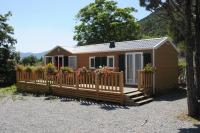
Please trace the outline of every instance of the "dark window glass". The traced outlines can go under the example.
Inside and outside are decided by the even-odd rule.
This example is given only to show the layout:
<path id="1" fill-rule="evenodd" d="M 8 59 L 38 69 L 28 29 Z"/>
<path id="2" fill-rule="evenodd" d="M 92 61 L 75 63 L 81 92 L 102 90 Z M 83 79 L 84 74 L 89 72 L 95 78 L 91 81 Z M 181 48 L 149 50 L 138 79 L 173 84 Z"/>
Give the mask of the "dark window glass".
<path id="1" fill-rule="evenodd" d="M 146 66 L 148 64 L 152 64 L 152 58 L 151 53 L 145 53 L 143 54 L 144 66 Z"/>
<path id="2" fill-rule="evenodd" d="M 113 67 L 113 58 L 111 57 L 108 58 L 108 64 L 109 62 L 108 67 Z"/>
<path id="3" fill-rule="evenodd" d="M 91 65 L 90 63 L 90 67 L 95 67 L 95 60 L 96 59 L 92 58 L 90 60 Z"/>

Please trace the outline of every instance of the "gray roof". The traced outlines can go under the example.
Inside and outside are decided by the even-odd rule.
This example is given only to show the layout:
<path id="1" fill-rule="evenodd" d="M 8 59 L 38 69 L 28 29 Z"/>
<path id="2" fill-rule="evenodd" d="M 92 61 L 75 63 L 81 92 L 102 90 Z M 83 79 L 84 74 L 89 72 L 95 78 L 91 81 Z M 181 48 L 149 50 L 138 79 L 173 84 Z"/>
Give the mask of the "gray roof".
<path id="1" fill-rule="evenodd" d="M 59 46 L 70 52 L 74 54 L 85 53 L 96 53 L 107 52 L 122 51 L 139 50 L 147 50 L 155 48 L 163 44 L 168 40 L 167 37 L 163 37 L 161 38 L 144 39 L 140 40 L 127 41 L 119 42 L 115 42 L 115 48 L 111 48 L 109 47 L 110 43 L 95 44 L 91 45 L 81 46 L 70 47 L 64 46 Z"/>

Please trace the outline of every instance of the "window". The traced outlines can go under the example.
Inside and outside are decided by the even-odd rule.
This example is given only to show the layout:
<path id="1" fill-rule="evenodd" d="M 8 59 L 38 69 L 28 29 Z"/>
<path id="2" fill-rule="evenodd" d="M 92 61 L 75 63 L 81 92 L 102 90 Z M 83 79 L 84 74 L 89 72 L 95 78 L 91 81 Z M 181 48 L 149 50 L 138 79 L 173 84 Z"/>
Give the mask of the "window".
<path id="1" fill-rule="evenodd" d="M 53 56 L 45 56 L 45 64 L 53 63 L 51 64 L 55 63 L 53 61 Z"/>
<path id="2" fill-rule="evenodd" d="M 77 65 L 76 67 L 77 61 L 77 60 L 76 56 L 69 56 L 68 62 L 69 61 L 68 63 L 69 67 L 74 68 L 72 69 L 76 69 Z"/>
<path id="3" fill-rule="evenodd" d="M 111 68 L 114 68 L 114 56 L 108 56 L 107 59 L 107 66 Z"/>
<path id="4" fill-rule="evenodd" d="M 95 68 L 95 57 L 89 57 L 89 67 L 91 68 Z"/>

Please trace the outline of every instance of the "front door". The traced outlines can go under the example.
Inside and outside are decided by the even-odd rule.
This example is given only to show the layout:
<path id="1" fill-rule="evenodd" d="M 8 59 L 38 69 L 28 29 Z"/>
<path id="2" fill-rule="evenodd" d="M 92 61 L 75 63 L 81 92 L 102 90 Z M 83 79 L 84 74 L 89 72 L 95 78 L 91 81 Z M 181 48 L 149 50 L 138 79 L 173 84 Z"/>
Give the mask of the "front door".
<path id="1" fill-rule="evenodd" d="M 126 63 L 126 84 L 129 85 L 137 85 L 138 79 L 138 70 L 142 69 L 143 67 L 143 53 L 141 52 L 136 52 L 132 53 L 126 53 L 126 61 L 125 59 Z"/>

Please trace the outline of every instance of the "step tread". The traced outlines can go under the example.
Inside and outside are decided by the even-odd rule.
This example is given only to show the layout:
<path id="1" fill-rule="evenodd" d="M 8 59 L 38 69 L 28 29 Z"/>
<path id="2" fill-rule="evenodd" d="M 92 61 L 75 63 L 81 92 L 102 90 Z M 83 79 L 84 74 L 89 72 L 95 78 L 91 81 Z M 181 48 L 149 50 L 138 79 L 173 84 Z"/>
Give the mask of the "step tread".
<path id="1" fill-rule="evenodd" d="M 133 93 L 138 91 L 139 90 L 134 90 L 132 91 L 126 92 L 123 94 L 128 94 Z"/>
<path id="2" fill-rule="evenodd" d="M 142 95 L 140 96 L 139 96 L 131 98 L 131 99 L 135 101 L 138 100 L 145 98 L 148 98 L 146 96 Z"/>
<path id="3" fill-rule="evenodd" d="M 153 101 L 153 98 L 146 98 L 148 99 L 141 100 L 135 103 L 139 104 L 142 104 Z"/>
<path id="4" fill-rule="evenodd" d="M 128 96 L 133 96 L 138 95 L 143 93 L 139 91 L 135 91 L 137 92 L 134 92 L 126 94 Z"/>

